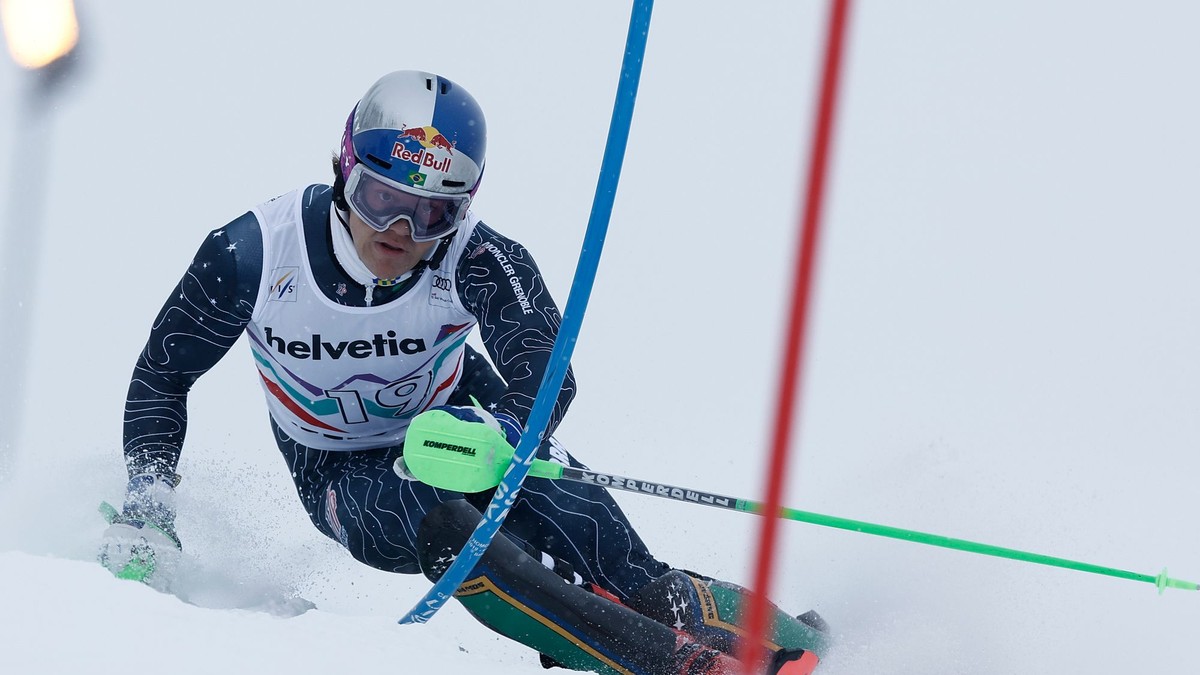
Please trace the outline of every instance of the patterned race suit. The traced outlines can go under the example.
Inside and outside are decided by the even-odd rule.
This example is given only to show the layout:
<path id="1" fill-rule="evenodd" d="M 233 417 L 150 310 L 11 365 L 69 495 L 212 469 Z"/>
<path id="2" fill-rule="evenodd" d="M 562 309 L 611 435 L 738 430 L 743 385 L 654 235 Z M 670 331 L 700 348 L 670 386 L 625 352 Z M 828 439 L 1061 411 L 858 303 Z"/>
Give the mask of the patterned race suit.
<path id="1" fill-rule="evenodd" d="M 400 479 L 392 472 L 410 418 L 436 405 L 469 405 L 469 394 L 489 408 L 526 421 L 548 360 L 561 317 L 527 249 L 470 216 L 453 237 L 440 243 L 446 257 L 418 274 L 367 292 L 338 264 L 333 240 L 342 226 L 328 186 L 313 185 L 266 202 L 209 235 L 160 312 L 132 376 L 125 412 L 124 449 L 130 475 L 147 472 L 174 478 L 186 430 L 186 398 L 193 383 L 217 363 L 243 333 L 247 334 L 271 413 L 271 425 L 302 502 L 314 525 L 364 563 L 391 572 L 441 574 L 428 555 L 448 539 L 429 531 L 426 515 L 445 504 L 486 505 L 490 494 L 463 495 Z M 669 659 L 676 643 L 673 632 L 634 613 L 597 610 L 600 621 L 567 616 L 582 604 L 557 596 L 596 586 L 623 602 L 671 568 L 653 557 L 607 492 L 598 487 L 528 479 L 502 531 L 518 553 L 501 559 L 491 551 L 475 569 L 475 588 L 488 588 L 538 625 L 553 626 L 545 641 L 522 640 L 576 666 L 614 672 L 653 672 Z M 550 435 L 560 421 L 576 390 L 573 374 L 568 372 L 538 456 L 581 467 Z M 573 582 L 570 592 L 527 581 L 524 555 Z M 430 521 L 451 529 L 473 527 L 469 513 L 443 509 Z M 501 633 L 509 621 L 480 599 L 476 616 Z M 498 373 L 465 342 L 475 327 Z M 587 654 L 572 661 L 572 652 L 550 649 L 561 637 Z M 650 639 L 656 642 L 638 655 L 629 652 Z"/>

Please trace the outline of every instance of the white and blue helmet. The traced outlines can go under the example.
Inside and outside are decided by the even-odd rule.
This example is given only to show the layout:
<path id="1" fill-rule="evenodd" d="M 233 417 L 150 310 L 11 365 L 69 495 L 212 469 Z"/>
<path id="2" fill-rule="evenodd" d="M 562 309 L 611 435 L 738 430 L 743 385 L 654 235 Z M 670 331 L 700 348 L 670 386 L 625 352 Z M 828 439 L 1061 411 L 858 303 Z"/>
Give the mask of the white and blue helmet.
<path id="1" fill-rule="evenodd" d="M 365 94 L 347 119 L 338 162 L 346 200 L 350 208 L 371 226 L 382 231 L 401 218 L 407 220 L 417 241 L 440 238 L 464 219 L 471 198 L 478 187 L 483 172 L 486 147 L 486 125 L 481 108 L 467 90 L 443 77 L 418 71 L 396 71 L 382 77 Z M 367 198 L 372 187 L 382 192 L 389 188 L 402 198 L 403 206 L 390 197 L 386 206 Z"/>

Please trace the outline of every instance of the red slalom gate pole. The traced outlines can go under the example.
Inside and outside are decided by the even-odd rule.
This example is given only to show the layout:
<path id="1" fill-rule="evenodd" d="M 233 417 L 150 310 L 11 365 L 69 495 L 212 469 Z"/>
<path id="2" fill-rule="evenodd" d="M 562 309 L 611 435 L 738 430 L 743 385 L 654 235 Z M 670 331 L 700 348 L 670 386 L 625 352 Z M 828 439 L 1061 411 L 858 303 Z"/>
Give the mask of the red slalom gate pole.
<path id="1" fill-rule="evenodd" d="M 747 612 L 746 635 L 741 646 L 741 654 L 749 675 L 761 672 L 759 646 L 766 636 L 767 599 L 770 595 L 774 560 L 780 520 L 777 515 L 780 511 L 792 429 L 793 412 L 798 401 L 807 330 L 808 314 L 818 247 L 829 151 L 832 138 L 843 48 L 851 0 L 831 0 L 822 79 L 811 149 L 805 205 L 802 214 L 801 232 L 783 360 L 779 385 L 771 454 L 767 477 L 766 493 L 753 587 Z"/>

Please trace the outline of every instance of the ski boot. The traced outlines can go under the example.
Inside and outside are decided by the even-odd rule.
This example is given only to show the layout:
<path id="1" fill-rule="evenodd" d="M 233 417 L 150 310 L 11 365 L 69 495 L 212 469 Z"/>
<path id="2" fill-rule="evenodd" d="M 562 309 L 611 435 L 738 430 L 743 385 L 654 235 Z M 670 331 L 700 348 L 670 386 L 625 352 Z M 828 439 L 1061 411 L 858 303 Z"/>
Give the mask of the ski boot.
<path id="1" fill-rule="evenodd" d="M 704 644 L 727 654 L 737 654 L 741 637 L 745 634 L 741 613 L 749 595 L 747 589 L 734 584 L 679 570 L 672 570 L 639 591 L 628 603 L 635 610 L 678 631 L 685 632 Z M 770 675 L 806 675 L 814 669 L 822 656 L 827 655 L 829 630 L 825 621 L 813 610 L 794 618 L 771 603 L 769 607 L 769 623 L 761 657 Z"/>

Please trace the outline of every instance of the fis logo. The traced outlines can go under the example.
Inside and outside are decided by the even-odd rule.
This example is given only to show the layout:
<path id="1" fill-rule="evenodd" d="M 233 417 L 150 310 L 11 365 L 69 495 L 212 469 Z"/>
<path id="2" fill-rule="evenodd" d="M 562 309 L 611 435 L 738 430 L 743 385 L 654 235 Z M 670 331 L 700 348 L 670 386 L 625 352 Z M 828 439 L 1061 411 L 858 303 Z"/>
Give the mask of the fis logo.
<path id="1" fill-rule="evenodd" d="M 272 284 L 269 291 L 268 301 L 295 302 L 297 298 L 296 294 L 298 271 L 298 267 L 281 267 L 272 271 Z"/>

